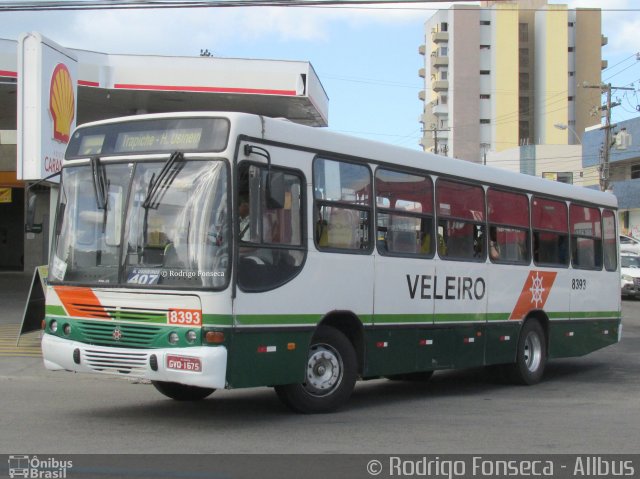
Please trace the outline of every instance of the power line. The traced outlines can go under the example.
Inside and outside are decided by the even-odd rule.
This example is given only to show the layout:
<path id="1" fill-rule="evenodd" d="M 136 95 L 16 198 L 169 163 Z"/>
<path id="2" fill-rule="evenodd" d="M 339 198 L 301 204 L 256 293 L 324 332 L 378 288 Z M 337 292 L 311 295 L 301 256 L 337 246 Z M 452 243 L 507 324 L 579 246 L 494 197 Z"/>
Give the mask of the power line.
<path id="1" fill-rule="evenodd" d="M 411 7 L 410 5 L 437 3 L 441 3 L 442 0 L 43 0 L 39 1 L 27 0 L 15 0 L 11 1 L 4 1 L 0 7 L 0 12 L 74 10 L 136 9 L 189 8 L 225 8 L 248 7 L 314 7 L 337 8 L 388 9 L 385 5 L 405 5 L 404 10 L 438 10 L 438 8 L 428 7 Z M 640 8 L 601 8 L 600 11 L 607 12 L 638 12 Z M 511 7 L 507 7 L 500 10 L 523 11 L 539 11 L 542 9 Z M 492 11 L 492 7 L 481 7 L 477 10 Z M 476 0 L 456 0 L 460 2 L 473 2 Z"/>
<path id="2" fill-rule="evenodd" d="M 27 0 L 15 0 L 13 1 L 5 1 L 0 7 L 0 12 L 15 11 L 81 10 L 122 9 L 134 9 L 151 8 L 155 9 L 168 8 L 224 8 L 247 7 L 322 7 L 326 6 L 333 7 L 368 7 L 374 5 L 397 4 L 408 4 L 441 3 L 441 0 L 43 0 L 39 1 Z M 471 2 L 476 0 L 458 0 L 465 2 Z"/>

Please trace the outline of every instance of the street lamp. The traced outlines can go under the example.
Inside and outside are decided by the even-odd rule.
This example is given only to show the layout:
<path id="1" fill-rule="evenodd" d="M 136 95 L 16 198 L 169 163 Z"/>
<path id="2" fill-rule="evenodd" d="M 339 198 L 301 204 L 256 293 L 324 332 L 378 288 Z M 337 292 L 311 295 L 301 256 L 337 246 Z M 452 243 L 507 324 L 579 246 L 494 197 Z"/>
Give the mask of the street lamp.
<path id="1" fill-rule="evenodd" d="M 581 140 L 577 133 L 572 127 L 567 124 L 559 123 L 555 123 L 554 126 L 557 129 L 563 130 L 567 130 L 567 129 L 572 132 L 575 137 L 577 144 L 582 144 Z"/>

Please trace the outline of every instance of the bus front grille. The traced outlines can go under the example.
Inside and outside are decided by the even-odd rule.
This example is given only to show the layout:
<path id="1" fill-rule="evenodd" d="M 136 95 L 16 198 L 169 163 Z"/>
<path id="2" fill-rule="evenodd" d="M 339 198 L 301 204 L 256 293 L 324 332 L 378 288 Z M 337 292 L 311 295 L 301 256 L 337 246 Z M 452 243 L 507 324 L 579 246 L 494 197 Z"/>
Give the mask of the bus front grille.
<path id="1" fill-rule="evenodd" d="M 85 350 L 81 360 L 83 364 L 98 372 L 117 374 L 139 374 L 145 372 L 148 361 L 148 353 L 137 353 L 95 350 L 90 349 Z"/>
<path id="2" fill-rule="evenodd" d="M 107 319 L 133 321 L 137 321 L 158 322 L 162 323 L 166 322 L 167 314 L 167 310 L 163 309 L 135 308 L 125 308 L 118 306 L 100 305 L 96 305 L 80 303 L 72 303 L 71 306 L 85 317 L 91 317 L 103 319 Z"/>
<path id="3" fill-rule="evenodd" d="M 148 325 L 107 323 L 98 321 L 79 321 L 79 328 L 83 338 L 83 341 L 92 344 L 106 346 L 115 346 L 137 348 L 152 348 L 154 343 L 162 333 L 162 328 L 157 326 Z"/>

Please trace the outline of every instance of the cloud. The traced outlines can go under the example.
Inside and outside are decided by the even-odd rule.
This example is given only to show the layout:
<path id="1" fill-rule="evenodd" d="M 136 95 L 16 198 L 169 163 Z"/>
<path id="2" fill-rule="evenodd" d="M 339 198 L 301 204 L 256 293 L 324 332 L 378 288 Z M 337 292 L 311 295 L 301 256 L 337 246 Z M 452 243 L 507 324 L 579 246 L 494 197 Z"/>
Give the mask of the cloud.
<path id="1" fill-rule="evenodd" d="M 607 3 L 600 0 L 571 0 L 568 2 L 569 8 L 602 8 L 602 33 L 609 38 L 609 43 L 604 52 L 609 54 L 614 50 L 629 52 L 638 51 L 639 46 L 637 38 L 637 33 L 640 27 L 640 18 L 636 12 L 624 11 L 615 11 L 618 10 L 630 10 L 638 7 L 637 1 L 627 0 L 607 0 Z"/>
<path id="2" fill-rule="evenodd" d="M 148 54 L 152 53 L 175 54 L 198 53 L 200 46 L 243 44 L 264 40 L 309 42 L 321 44 L 327 41 L 333 28 L 363 29 L 374 26 L 395 25 L 427 19 L 437 8 L 448 8 L 452 2 L 378 6 L 374 8 L 360 7 L 313 8 L 305 7 L 203 8 L 110 10 L 74 12 L 33 12 L 22 14 L 2 14 L 3 28 L 2 36 L 15 39 L 19 33 L 26 31 L 38 31 L 68 47 L 117 53 L 133 53 Z"/>

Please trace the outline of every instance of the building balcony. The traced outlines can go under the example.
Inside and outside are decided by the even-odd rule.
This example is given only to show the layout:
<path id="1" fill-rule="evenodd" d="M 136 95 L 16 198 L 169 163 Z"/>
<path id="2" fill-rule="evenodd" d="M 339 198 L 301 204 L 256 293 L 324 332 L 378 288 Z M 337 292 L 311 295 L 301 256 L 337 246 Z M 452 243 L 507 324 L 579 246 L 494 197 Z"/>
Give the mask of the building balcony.
<path id="1" fill-rule="evenodd" d="M 608 68 L 608 60 L 602 60 L 601 63 L 601 70 L 604 70 Z"/>
<path id="2" fill-rule="evenodd" d="M 448 114 L 449 112 L 448 105 L 444 104 L 434 104 L 432 108 L 432 113 L 437 116 L 449 115 Z"/>
<path id="3" fill-rule="evenodd" d="M 419 54 L 424 56 L 425 54 L 426 56 L 426 45 L 422 44 L 424 45 L 420 45 L 418 49 Z"/>
<path id="4" fill-rule="evenodd" d="M 449 57 L 445 56 L 432 56 L 431 59 L 432 66 L 437 68 L 438 67 L 448 66 L 449 64 Z"/>
<path id="5" fill-rule="evenodd" d="M 426 74 L 426 72 L 425 68 L 420 68 L 418 72 L 420 78 L 425 78 Z"/>
<path id="6" fill-rule="evenodd" d="M 419 91 L 418 96 L 421 101 L 425 101 L 426 95 L 426 94 L 424 90 L 420 90 L 422 91 Z"/>
<path id="7" fill-rule="evenodd" d="M 437 130 L 436 132 L 436 136 L 438 140 L 438 141 L 443 140 L 448 140 L 449 138 L 449 133 L 451 133 L 447 130 Z"/>
<path id="8" fill-rule="evenodd" d="M 437 92 L 446 91 L 447 91 L 449 87 L 449 83 L 448 80 L 438 80 L 432 82 L 432 89 Z"/>
<path id="9" fill-rule="evenodd" d="M 444 32 L 441 31 L 437 32 L 432 32 L 432 41 L 435 43 L 445 43 L 449 41 L 449 32 Z"/>
<path id="10" fill-rule="evenodd" d="M 601 35 L 601 46 L 606 46 L 608 43 L 608 37 L 604 35 Z"/>

